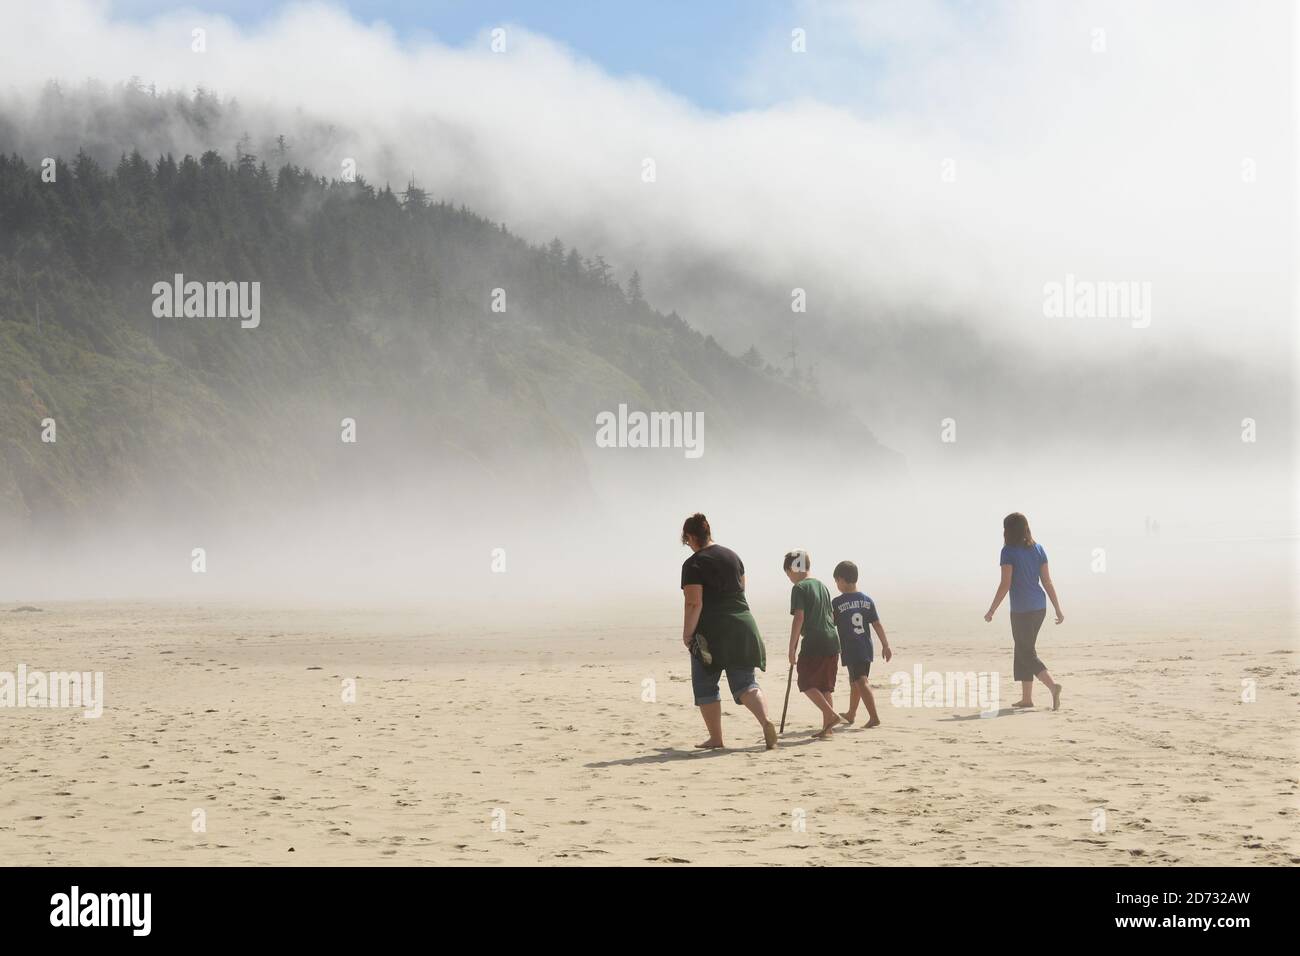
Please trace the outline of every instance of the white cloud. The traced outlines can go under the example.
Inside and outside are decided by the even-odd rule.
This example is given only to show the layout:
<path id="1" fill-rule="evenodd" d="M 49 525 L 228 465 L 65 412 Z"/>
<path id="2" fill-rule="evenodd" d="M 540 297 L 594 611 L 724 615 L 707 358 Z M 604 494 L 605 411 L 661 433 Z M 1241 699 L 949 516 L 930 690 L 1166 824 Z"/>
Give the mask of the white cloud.
<path id="1" fill-rule="evenodd" d="M 646 81 L 616 78 L 547 39 L 510 26 L 508 54 L 490 53 L 486 35 L 462 49 L 400 37 L 383 24 L 366 25 L 327 5 L 298 5 L 250 29 L 201 12 L 171 13 L 144 23 L 115 21 L 109 4 L 59 0 L 11 9 L 0 45 L 0 88 L 29 89 L 48 79 L 118 81 L 135 74 L 162 87 L 206 86 L 251 107 L 262 102 L 286 124 L 298 109 L 350 129 L 363 175 L 402 184 L 412 171 L 435 194 L 466 203 L 538 241 L 554 234 L 642 269 L 653 301 L 690 310 L 675 277 L 691 261 L 721 263 L 777 291 L 807 286 L 811 300 L 841 309 L 924 307 L 1048 348 L 1101 347 L 1124 350 L 1194 342 L 1234 356 L 1268 358 L 1290 326 L 1295 156 L 1291 104 L 1292 31 L 1286 3 L 1120 3 L 946 5 L 938 3 L 805 4 L 790 19 L 809 31 L 809 53 L 790 54 L 787 29 L 777 30 L 738 82 L 773 106 L 724 115 L 698 109 Z M 1070 273 L 1084 278 L 1151 281 L 1156 316 L 1145 338 L 1094 325 L 1052 326 L 1041 315 L 1042 285 Z M 207 53 L 190 52 L 193 28 L 207 29 Z M 640 181 L 645 156 L 657 161 L 658 182 Z M 1258 181 L 1242 182 L 1244 160 L 1256 162 Z M 945 159 L 955 162 L 956 182 L 940 179 Z M 1093 52 L 1094 29 L 1105 30 L 1105 53 Z M 333 173 L 337 158 L 317 157 L 321 172 Z"/>

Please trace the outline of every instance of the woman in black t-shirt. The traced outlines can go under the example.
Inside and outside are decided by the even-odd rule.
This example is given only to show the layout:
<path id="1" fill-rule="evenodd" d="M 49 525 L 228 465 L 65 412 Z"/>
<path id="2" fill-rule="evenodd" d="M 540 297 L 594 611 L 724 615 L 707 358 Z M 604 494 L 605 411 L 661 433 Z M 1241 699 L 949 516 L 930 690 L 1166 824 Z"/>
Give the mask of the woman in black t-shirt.
<path id="1" fill-rule="evenodd" d="M 723 748 L 719 680 L 724 670 L 733 699 L 749 709 L 761 725 L 767 750 L 776 747 L 777 731 L 767 715 L 765 700 L 755 676 L 755 670 L 766 670 L 765 647 L 744 595 L 745 579 L 743 562 L 733 551 L 712 542 L 710 525 L 703 514 L 696 513 L 685 521 L 680 539 L 693 550 L 682 566 L 681 582 L 685 603 L 683 642 L 691 653 L 692 681 L 695 703 L 699 706 L 709 734 L 700 749 Z"/>

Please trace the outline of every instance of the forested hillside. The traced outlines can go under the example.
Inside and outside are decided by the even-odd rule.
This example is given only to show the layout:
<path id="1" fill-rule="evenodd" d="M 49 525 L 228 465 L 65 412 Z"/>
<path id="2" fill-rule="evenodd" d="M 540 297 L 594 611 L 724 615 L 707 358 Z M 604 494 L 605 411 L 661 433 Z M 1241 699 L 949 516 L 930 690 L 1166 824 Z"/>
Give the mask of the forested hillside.
<path id="1" fill-rule="evenodd" d="M 85 153 L 55 163 L 53 181 L 43 176 L 39 157 L 0 156 L 0 517 L 5 528 L 73 528 L 142 503 L 154 513 L 243 512 L 353 476 L 426 470 L 431 485 L 465 481 L 559 498 L 586 492 L 596 412 L 619 407 L 705 412 L 709 455 L 718 457 L 760 435 L 766 443 L 795 435 L 812 450 L 842 429 L 804 383 L 796 387 L 752 354 L 742 362 L 673 314 L 659 314 L 641 295 L 638 276 L 619 284 L 600 255 L 586 257 L 558 241 L 536 247 L 472 212 L 432 201 L 414 184 L 402 190 L 320 178 L 288 163 L 277 170 L 239 149 L 231 163 L 213 150 L 196 157 L 123 155 L 114 169 L 104 169 Z M 260 325 L 248 329 L 232 318 L 156 317 L 153 286 L 179 273 L 189 282 L 260 282 Z M 859 425 L 850 434 L 855 451 L 889 457 Z M 355 418 L 358 442 L 345 453 L 339 422 Z M 55 420 L 57 442 L 42 442 L 42 420 Z"/>

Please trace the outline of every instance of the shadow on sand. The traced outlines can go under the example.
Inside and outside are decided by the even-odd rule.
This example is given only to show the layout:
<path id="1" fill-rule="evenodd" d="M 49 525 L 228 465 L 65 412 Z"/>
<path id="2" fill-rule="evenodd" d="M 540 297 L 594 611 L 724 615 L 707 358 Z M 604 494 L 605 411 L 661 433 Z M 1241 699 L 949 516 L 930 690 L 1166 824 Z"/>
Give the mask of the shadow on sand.
<path id="1" fill-rule="evenodd" d="M 584 767 L 593 769 L 650 764 L 658 764 L 681 760 L 694 760 L 720 757 L 734 754 L 755 753 L 766 753 L 765 747 L 761 744 L 748 747 L 728 747 L 721 749 L 703 750 L 693 749 L 661 748 L 652 753 L 633 757 L 587 763 Z M 784 737 L 779 740 L 777 750 L 818 742 L 811 736 L 797 738 Z"/>
<path id="2" fill-rule="evenodd" d="M 1028 712 L 1033 712 L 1033 708 L 1004 708 L 986 717 L 983 713 L 978 713 L 962 716 L 953 716 L 945 719 L 941 722 L 966 721 L 992 718 L 1020 714 Z"/>

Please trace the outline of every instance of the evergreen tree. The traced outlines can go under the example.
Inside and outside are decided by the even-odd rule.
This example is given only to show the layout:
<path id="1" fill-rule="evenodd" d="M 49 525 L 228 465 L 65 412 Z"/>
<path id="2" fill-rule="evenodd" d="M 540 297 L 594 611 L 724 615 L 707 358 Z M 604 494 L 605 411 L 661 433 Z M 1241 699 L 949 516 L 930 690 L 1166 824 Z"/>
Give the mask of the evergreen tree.
<path id="1" fill-rule="evenodd" d="M 635 307 L 640 307 L 645 305 L 645 299 L 643 294 L 641 277 L 638 271 L 634 270 L 628 282 L 627 297 L 629 304 Z"/>

